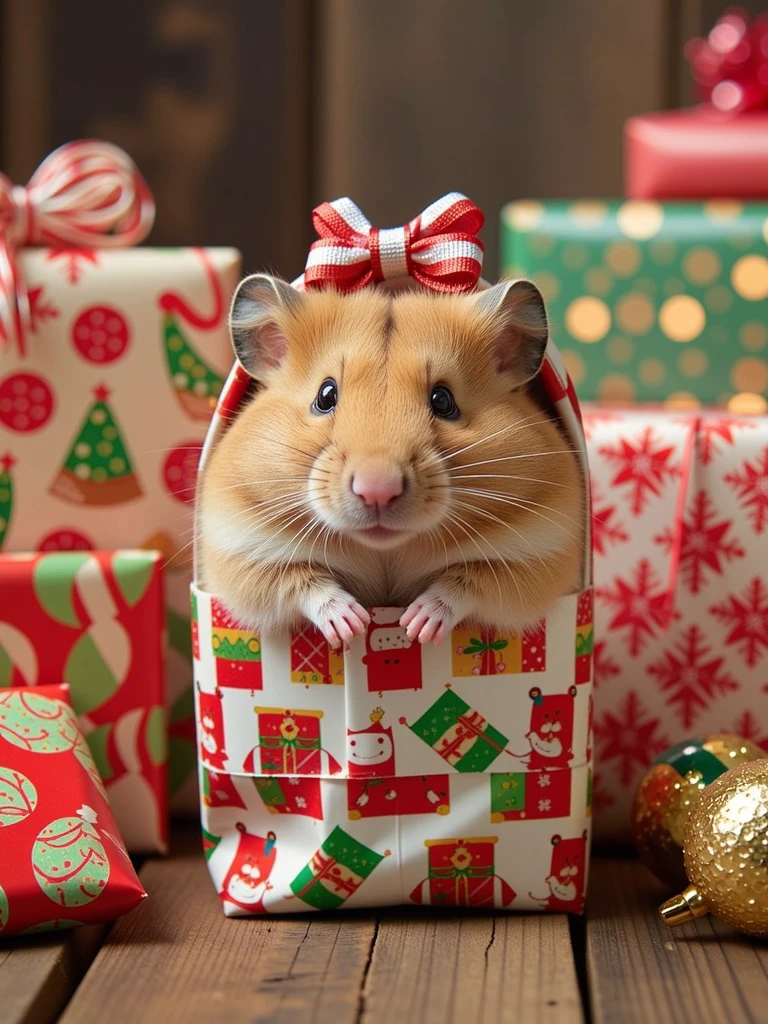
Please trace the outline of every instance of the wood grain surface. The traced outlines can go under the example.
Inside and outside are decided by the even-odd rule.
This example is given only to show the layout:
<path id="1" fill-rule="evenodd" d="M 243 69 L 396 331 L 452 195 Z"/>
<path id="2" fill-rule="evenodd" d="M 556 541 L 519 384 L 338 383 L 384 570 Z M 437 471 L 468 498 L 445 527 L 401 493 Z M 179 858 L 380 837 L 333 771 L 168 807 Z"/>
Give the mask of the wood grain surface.
<path id="1" fill-rule="evenodd" d="M 652 878 L 639 861 L 629 860 L 598 861 L 593 864 L 587 927 L 587 959 L 592 1016 L 595 1024 L 647 1024 L 749 1024 L 768 1021 L 768 944 L 742 937 L 709 917 L 673 930 L 661 923 L 656 909 L 671 893 Z"/>

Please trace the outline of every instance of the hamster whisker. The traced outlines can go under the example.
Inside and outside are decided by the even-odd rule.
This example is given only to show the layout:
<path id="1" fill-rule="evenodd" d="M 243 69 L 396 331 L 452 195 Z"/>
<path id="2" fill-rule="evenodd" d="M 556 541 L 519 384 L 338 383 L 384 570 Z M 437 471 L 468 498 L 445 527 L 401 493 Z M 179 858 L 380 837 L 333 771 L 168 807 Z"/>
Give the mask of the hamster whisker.
<path id="1" fill-rule="evenodd" d="M 572 539 L 578 543 L 582 543 L 582 538 L 572 533 L 561 523 L 559 523 L 547 516 L 526 504 L 521 503 L 527 499 L 514 500 L 507 498 L 498 500 L 504 500 L 504 502 L 521 510 L 529 512 L 545 520 L 563 531 Z M 556 513 L 558 512 L 549 506 L 544 505 L 540 506 Z"/>
<path id="2" fill-rule="evenodd" d="M 451 474 L 451 480 L 491 479 L 500 479 L 510 481 L 516 481 L 533 482 L 544 485 L 560 487 L 565 487 L 568 485 L 555 481 L 510 474 L 470 474 L 460 475 L 455 472 Z M 450 485 L 441 485 L 445 487 L 450 487 Z"/>
<path id="3" fill-rule="evenodd" d="M 573 517 L 568 515 L 560 510 L 546 504 L 540 503 L 528 498 L 515 495 L 510 495 L 481 488 L 460 488 L 453 489 L 460 493 L 470 494 L 481 497 L 487 497 L 504 503 L 517 505 L 521 502 L 551 511 L 552 513 L 560 516 L 577 526 L 577 522 Z"/>
<path id="4" fill-rule="evenodd" d="M 263 484 L 272 483 L 307 482 L 307 476 L 293 476 L 241 482 L 238 483 L 212 489 L 210 493 L 221 493 L 235 489 L 259 486 Z"/>
<path id="5" fill-rule="evenodd" d="M 500 604 L 503 603 L 503 596 L 500 582 L 496 573 L 490 560 L 481 547 L 468 532 L 465 527 L 472 530 L 474 534 L 486 543 L 498 557 L 500 563 L 506 565 L 503 558 L 496 548 L 477 530 L 468 523 L 460 516 L 449 514 L 452 522 L 462 530 L 478 550 L 491 571 L 497 586 Z"/>
<path id="6" fill-rule="evenodd" d="M 554 580 L 554 575 L 541 554 L 536 549 L 529 539 L 522 533 L 516 529 L 510 524 L 498 517 L 469 503 L 465 502 L 457 501 L 459 505 L 496 522 L 512 531 L 520 540 L 524 542 L 540 562 L 551 578 Z"/>
<path id="7" fill-rule="evenodd" d="M 534 422 L 554 422 L 553 417 L 535 419 L 540 415 L 536 412 L 522 419 L 507 425 L 477 440 L 466 446 L 444 454 L 444 458 L 450 459 L 511 430 L 519 430 L 526 426 L 534 425 Z"/>
<path id="8" fill-rule="evenodd" d="M 514 461 L 524 459 L 547 456 L 557 456 L 567 454 L 579 454 L 581 450 L 577 449 L 570 450 L 566 449 L 561 449 L 553 451 L 543 451 L 510 456 L 497 457 L 492 459 L 483 460 L 473 463 L 466 464 L 456 467 L 456 470 L 461 470 L 502 462 Z M 451 475 L 455 470 L 448 470 Z"/>

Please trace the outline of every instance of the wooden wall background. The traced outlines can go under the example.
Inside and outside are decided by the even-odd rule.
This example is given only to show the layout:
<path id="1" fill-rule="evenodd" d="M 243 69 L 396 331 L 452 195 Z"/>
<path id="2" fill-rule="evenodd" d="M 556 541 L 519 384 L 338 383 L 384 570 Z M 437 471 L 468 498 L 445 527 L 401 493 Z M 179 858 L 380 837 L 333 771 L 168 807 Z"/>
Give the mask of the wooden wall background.
<path id="1" fill-rule="evenodd" d="M 380 226 L 402 222 L 446 190 L 464 190 L 486 210 L 487 273 L 496 274 L 497 212 L 506 201 L 521 197 L 618 195 L 621 190 L 621 125 L 630 114 L 688 103 L 692 95 L 682 51 L 683 40 L 710 28 L 724 0 L 388 0 L 109 0 L 3 0 L 0 18 L 2 54 L 2 113 L 0 166 L 15 182 L 25 180 L 45 153 L 67 139 L 97 135 L 129 148 L 149 180 L 158 203 L 156 244 L 235 244 L 244 251 L 246 269 L 269 266 L 288 276 L 299 272 L 311 232 L 309 210 L 319 200 L 349 193 Z M 749 0 L 745 5 L 757 14 L 766 0 Z"/>

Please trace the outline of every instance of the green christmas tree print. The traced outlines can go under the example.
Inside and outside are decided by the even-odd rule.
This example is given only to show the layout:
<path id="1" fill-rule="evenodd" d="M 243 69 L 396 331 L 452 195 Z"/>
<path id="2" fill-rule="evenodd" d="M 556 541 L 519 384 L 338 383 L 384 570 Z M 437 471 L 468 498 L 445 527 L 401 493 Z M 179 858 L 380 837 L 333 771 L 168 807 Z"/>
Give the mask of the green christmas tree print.
<path id="1" fill-rule="evenodd" d="M 171 312 L 164 317 L 164 343 L 167 363 L 172 384 L 182 408 L 193 419 L 206 420 L 210 419 L 213 403 L 218 396 L 222 386 L 221 378 L 195 353 L 181 331 L 177 319 Z"/>
<path id="2" fill-rule="evenodd" d="M 139 497 L 142 491 L 132 467 L 127 450 L 114 417 L 106 401 L 110 392 L 101 384 L 93 390 L 95 401 L 90 408 L 61 469 L 50 489 L 52 494 L 64 500 L 83 505 L 107 505 L 123 503 Z"/>
<path id="3" fill-rule="evenodd" d="M 11 474 L 11 470 L 15 464 L 15 459 L 7 452 L 0 460 L 0 548 L 2 548 L 10 524 L 13 502 L 13 482 Z"/>

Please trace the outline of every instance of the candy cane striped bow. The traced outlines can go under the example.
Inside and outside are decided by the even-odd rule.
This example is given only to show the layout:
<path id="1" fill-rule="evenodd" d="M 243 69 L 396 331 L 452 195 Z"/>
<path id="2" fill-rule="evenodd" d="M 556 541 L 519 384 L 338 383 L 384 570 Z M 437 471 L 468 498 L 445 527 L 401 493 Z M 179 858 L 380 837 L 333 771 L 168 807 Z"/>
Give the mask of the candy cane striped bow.
<path id="1" fill-rule="evenodd" d="M 441 292 L 464 292 L 476 287 L 482 268 L 483 246 L 476 235 L 484 223 L 483 213 L 461 193 L 452 192 L 433 203 L 417 217 L 404 226 L 388 229 L 374 228 L 353 201 L 346 197 L 322 204 L 313 211 L 313 224 L 320 238 L 310 247 L 303 280 L 306 287 L 322 287 L 331 283 L 340 291 L 351 291 L 373 283 L 410 276 L 428 289 Z"/>
<path id="2" fill-rule="evenodd" d="M 63 145 L 46 158 L 25 186 L 14 186 L 4 175 L 0 175 L 0 342 L 7 342 L 15 336 L 21 355 L 25 348 L 25 335 L 29 322 L 29 300 L 16 260 L 16 248 L 27 245 L 43 245 L 55 247 L 110 248 L 129 246 L 139 242 L 148 234 L 154 219 L 154 203 L 148 186 L 127 154 L 116 146 L 95 140 L 83 140 Z"/>

